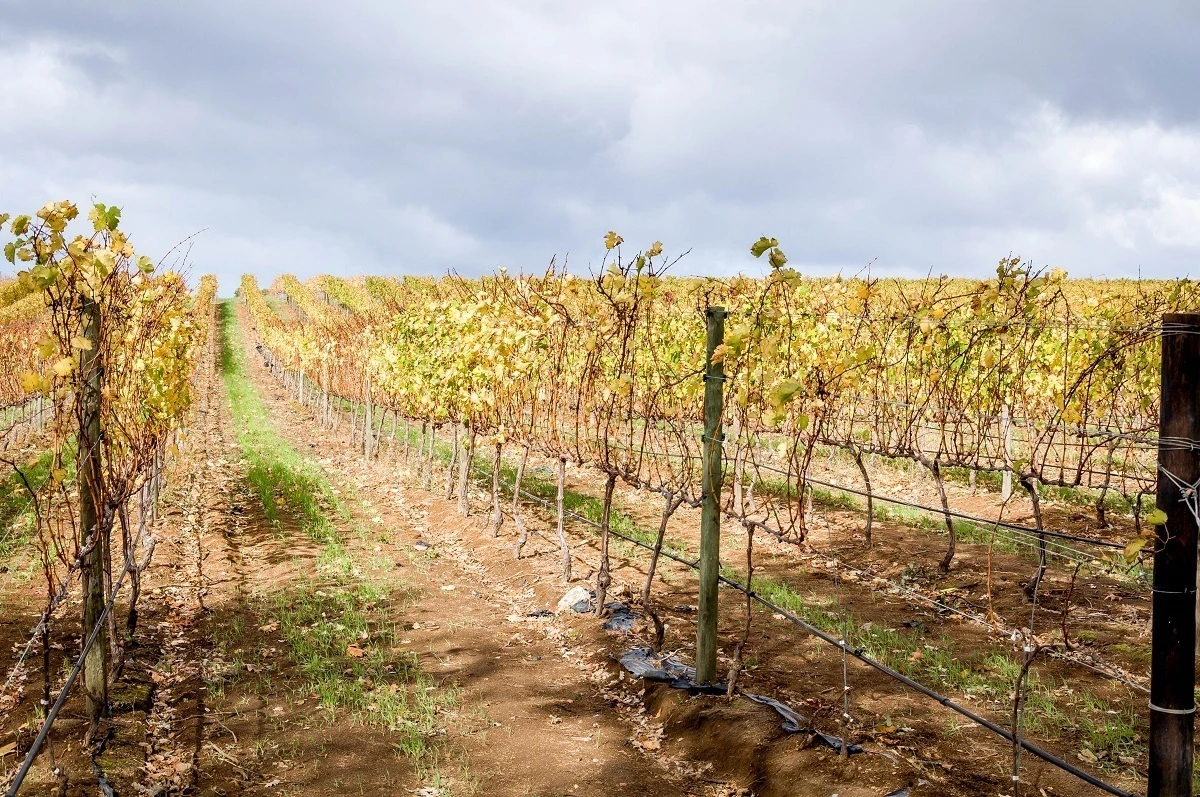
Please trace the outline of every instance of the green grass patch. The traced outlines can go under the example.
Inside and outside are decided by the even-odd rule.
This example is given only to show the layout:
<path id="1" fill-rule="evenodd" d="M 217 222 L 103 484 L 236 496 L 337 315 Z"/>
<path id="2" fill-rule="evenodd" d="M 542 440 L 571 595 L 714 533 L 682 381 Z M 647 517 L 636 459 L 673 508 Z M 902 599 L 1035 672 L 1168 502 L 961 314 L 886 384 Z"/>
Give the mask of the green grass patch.
<path id="1" fill-rule="evenodd" d="M 219 305 L 223 333 L 221 367 L 236 422 L 238 443 L 246 460 L 248 483 L 262 504 L 264 514 L 278 529 L 284 519 L 294 521 L 308 537 L 319 543 L 316 580 L 287 586 L 259 601 L 258 613 L 276 623 L 288 661 L 303 674 L 302 692 L 316 695 L 321 708 L 331 713 L 344 710 L 355 721 L 393 733 L 396 752 L 411 760 L 422 780 L 439 787 L 446 750 L 438 735 L 439 718 L 458 704 L 457 688 L 438 685 L 420 669 L 416 656 L 400 648 L 400 629 L 388 619 L 396 601 L 389 588 L 364 579 L 354 556 L 347 550 L 330 512 L 349 522 L 350 513 L 317 463 L 303 457 L 277 433 L 257 389 L 247 375 L 242 336 L 231 302 Z M 222 630 L 217 638 L 230 663 L 225 672 L 240 673 L 245 655 L 245 624 L 239 621 Z M 225 680 L 211 685 L 221 690 Z"/>
<path id="2" fill-rule="evenodd" d="M 253 491 L 261 503 L 267 519 L 278 529 L 283 509 L 298 522 L 306 535 L 319 543 L 336 543 L 339 537 L 327 514 L 332 511 L 348 519 L 349 514 L 315 463 L 302 457 L 275 433 L 266 407 L 247 374 L 241 332 L 231 302 L 224 302 L 219 305 L 223 331 L 221 357 L 221 368 L 237 429 L 237 441 L 247 463 L 246 477 Z"/>
<path id="3" fill-rule="evenodd" d="M 31 502 L 30 487 L 35 492 L 40 491 L 50 478 L 54 453 L 46 450 L 21 468 L 24 479 L 17 472 L 10 473 L 0 481 L 0 562 L 6 562 L 17 552 L 25 547 L 35 529 L 35 520 Z M 69 444 L 64 447 L 63 457 L 69 478 L 74 477 L 74 448 Z"/>

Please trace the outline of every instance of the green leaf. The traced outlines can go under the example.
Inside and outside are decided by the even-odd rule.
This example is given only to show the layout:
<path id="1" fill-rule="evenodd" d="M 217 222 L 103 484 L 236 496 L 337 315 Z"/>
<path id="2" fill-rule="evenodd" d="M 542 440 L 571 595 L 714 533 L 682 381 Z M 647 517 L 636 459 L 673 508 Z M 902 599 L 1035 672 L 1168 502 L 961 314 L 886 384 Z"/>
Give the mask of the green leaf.
<path id="1" fill-rule="evenodd" d="M 27 229 L 30 222 L 30 216 L 26 215 L 20 215 L 13 219 L 11 226 L 11 232 L 15 235 L 23 235 Z"/>
<path id="2" fill-rule="evenodd" d="M 1130 541 L 1125 547 L 1124 552 L 1124 556 L 1127 562 L 1132 563 L 1136 558 L 1139 552 L 1147 545 L 1151 538 L 1143 536 L 1139 536 Z"/>
<path id="3" fill-rule="evenodd" d="M 774 269 L 779 269 L 787 263 L 787 259 L 782 250 L 775 248 L 771 250 L 769 257 L 769 264 Z"/>
<path id="4" fill-rule="evenodd" d="M 9 242 L 4 247 L 4 256 L 7 261 L 15 264 L 16 242 Z"/>
<path id="5" fill-rule="evenodd" d="M 117 229 L 121 215 L 121 208 L 114 206 L 109 206 L 105 214 L 108 231 L 113 231 Z"/>
<path id="6" fill-rule="evenodd" d="M 1164 510 L 1156 508 L 1146 516 L 1145 523 L 1152 525 L 1165 525 L 1167 521 L 1167 516 Z"/>
<path id="7" fill-rule="evenodd" d="M 778 246 L 778 241 L 774 238 L 768 238 L 763 236 L 751 246 L 751 253 L 755 258 L 759 258 L 770 249 Z"/>

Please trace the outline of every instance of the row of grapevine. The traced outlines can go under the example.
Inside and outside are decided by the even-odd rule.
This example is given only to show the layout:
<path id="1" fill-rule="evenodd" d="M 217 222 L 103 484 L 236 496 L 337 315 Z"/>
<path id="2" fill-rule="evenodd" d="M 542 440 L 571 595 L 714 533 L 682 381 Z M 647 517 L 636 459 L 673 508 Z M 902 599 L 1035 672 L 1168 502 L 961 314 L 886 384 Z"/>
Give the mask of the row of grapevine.
<path id="1" fill-rule="evenodd" d="M 14 311 L 0 319 L 0 405 L 36 401 L 47 406 L 44 434 L 38 440 L 50 462 L 49 477 L 42 482 L 27 477 L 25 460 L 0 451 L 0 462 L 20 475 L 29 503 L 30 536 L 25 553 L 41 565 L 48 601 L 17 668 L 38 639 L 48 662 L 55 611 L 74 582 L 82 588 L 84 611 L 79 658 L 44 721 L 39 745 L 80 671 L 83 677 L 90 720 L 94 723 L 109 714 L 108 687 L 125 639 L 135 634 L 139 576 L 155 546 L 149 529 L 166 459 L 177 449 L 195 393 L 194 372 L 214 327 L 216 280 L 204 276 L 193 296 L 182 276 L 137 253 L 120 227 L 120 209 L 96 203 L 89 211 L 90 230 L 72 235 L 70 231 L 80 212 L 72 202 L 51 202 L 34 214 L 11 218 L 7 261 L 23 269 L 5 294 L 19 297 L 1 311 Z M 116 633 L 113 603 L 125 583 L 131 584 L 125 633 Z M 47 670 L 44 674 L 46 700 L 61 673 Z M 36 743 L 25 764 L 38 752 Z"/>
<path id="2" fill-rule="evenodd" d="M 1060 271 L 1038 272 L 1012 258 L 1000 263 L 996 279 L 968 284 L 961 280 L 807 279 L 788 267 L 777 245 L 764 239 L 754 251 L 775 261 L 768 278 L 715 280 L 669 278 L 659 245 L 625 260 L 614 242 L 613 260 L 595 280 L 553 271 L 533 278 L 499 274 L 476 280 L 368 280 L 362 289 L 328 277 L 318 280 L 322 293 L 347 311 L 335 310 L 294 278 L 281 278 L 275 290 L 302 311 L 289 320 L 277 316 L 262 302 L 254 314 L 272 352 L 315 382 L 351 399 L 367 400 L 421 423 L 465 423 L 471 432 L 598 467 L 628 480 L 681 491 L 694 486 L 700 403 L 704 306 L 725 305 L 731 317 L 719 356 L 726 370 L 726 443 L 780 467 L 801 495 L 814 446 L 836 446 L 859 460 L 865 453 L 915 460 L 940 479 L 947 466 L 1014 473 L 1019 482 L 1116 490 L 1135 497 L 1153 489 L 1158 402 L 1158 319 L 1162 313 L 1198 307 L 1200 294 L 1193 283 L 1075 283 Z M 788 532 L 803 535 L 804 514 L 795 507 L 782 521 Z"/>

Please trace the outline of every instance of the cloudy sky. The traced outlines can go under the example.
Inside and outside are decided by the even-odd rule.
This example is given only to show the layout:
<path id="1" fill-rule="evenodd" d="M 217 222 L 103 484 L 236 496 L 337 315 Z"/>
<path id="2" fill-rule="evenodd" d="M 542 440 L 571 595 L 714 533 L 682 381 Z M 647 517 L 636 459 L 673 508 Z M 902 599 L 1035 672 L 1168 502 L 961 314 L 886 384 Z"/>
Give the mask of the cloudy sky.
<path id="1" fill-rule="evenodd" d="M 912 2 L 459 0 L 348 2 L 193 0 L 0 1 L 0 210 L 29 211 L 56 197 L 121 205 L 138 249 L 156 255 L 200 229 L 191 253 L 195 272 L 216 272 L 229 295 L 241 273 L 474 273 L 497 268 L 537 270 L 556 254 L 583 272 L 603 254 L 602 234 L 614 228 L 635 246 L 661 239 L 670 251 L 692 250 L 681 266 L 691 273 L 759 273 L 746 248 L 763 232 L 780 238 L 794 265 L 815 273 L 856 272 L 870 262 L 874 274 L 987 274 L 1010 251 L 1079 276 L 1200 276 L 1200 4 L 1175 2 Z"/>

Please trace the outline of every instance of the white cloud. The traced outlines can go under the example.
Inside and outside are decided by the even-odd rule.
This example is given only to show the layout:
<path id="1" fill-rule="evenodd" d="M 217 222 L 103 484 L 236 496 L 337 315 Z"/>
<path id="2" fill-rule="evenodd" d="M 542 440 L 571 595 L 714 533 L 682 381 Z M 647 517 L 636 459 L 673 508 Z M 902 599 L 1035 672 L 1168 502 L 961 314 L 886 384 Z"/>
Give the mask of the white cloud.
<path id="1" fill-rule="evenodd" d="M 280 271 L 481 272 L 500 265 L 534 271 L 568 250 L 577 268 L 600 259 L 602 233 L 617 228 L 631 243 L 663 240 L 671 251 L 693 248 L 683 267 L 694 272 L 756 271 L 745 249 L 761 233 L 781 237 L 794 264 L 817 271 L 856 271 L 876 257 L 875 273 L 987 273 L 1010 250 L 1082 274 L 1179 276 L 1193 268 L 1200 251 L 1200 118 L 1185 76 L 1200 68 L 1200 22 L 1168 4 L 1068 14 L 1029 0 L 989 8 L 917 1 L 902 11 L 829 2 L 693 2 L 566 4 L 546 0 L 320 4 L 307 2 L 158 4 L 131 1 L 103 8 L 68 0 L 48 0 L 45 10 L 0 21 L 0 209 L 17 212 L 59 197 L 117 203 L 141 248 L 159 252 L 201 228 L 193 253 L 198 270 L 217 270 L 228 293 L 247 268 L 266 280 Z"/>

